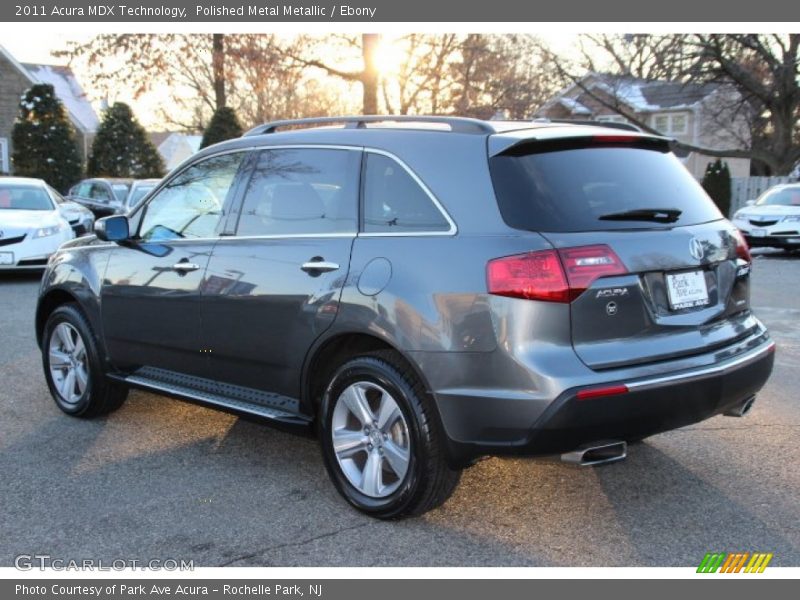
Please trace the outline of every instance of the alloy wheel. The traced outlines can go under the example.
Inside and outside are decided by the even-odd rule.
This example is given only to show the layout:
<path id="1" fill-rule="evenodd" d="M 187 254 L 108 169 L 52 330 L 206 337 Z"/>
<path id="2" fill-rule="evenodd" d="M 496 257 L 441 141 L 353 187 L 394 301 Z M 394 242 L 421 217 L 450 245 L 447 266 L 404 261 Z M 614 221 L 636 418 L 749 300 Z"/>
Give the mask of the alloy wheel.
<path id="1" fill-rule="evenodd" d="M 85 346 L 82 338 L 77 329 L 67 322 L 61 322 L 54 329 L 51 335 L 48 348 L 50 373 L 53 384 L 58 394 L 63 401 L 69 404 L 76 404 L 82 397 L 87 387 L 89 378 L 88 359 Z"/>
<path id="2" fill-rule="evenodd" d="M 396 491 L 403 482 L 408 471 L 411 454 L 411 442 L 407 422 L 396 400 L 387 390 L 375 383 L 363 381 L 349 385 L 337 398 L 332 417 L 331 430 L 333 449 L 340 467 L 350 484 L 363 494 L 375 498 L 384 498 Z"/>

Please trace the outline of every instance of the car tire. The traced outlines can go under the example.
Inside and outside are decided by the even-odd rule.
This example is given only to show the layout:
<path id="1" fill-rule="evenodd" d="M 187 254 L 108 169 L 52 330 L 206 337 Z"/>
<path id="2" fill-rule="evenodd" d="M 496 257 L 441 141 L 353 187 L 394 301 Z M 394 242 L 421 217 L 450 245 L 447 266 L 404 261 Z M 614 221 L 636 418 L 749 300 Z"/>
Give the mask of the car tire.
<path id="1" fill-rule="evenodd" d="M 381 519 L 396 519 L 420 515 L 443 504 L 457 487 L 462 471 L 449 467 L 445 455 L 444 435 L 431 399 L 417 376 L 395 351 L 379 351 L 356 357 L 342 365 L 333 375 L 322 398 L 318 424 L 323 456 L 327 471 L 336 488 L 349 503 L 362 512 Z"/>
<path id="2" fill-rule="evenodd" d="M 128 394 L 128 387 L 109 380 L 105 374 L 95 334 L 81 311 L 74 304 L 65 304 L 54 310 L 46 321 L 42 338 L 42 357 L 46 381 L 51 394 L 57 406 L 65 413 L 75 417 L 92 418 L 113 412 L 123 404 Z"/>

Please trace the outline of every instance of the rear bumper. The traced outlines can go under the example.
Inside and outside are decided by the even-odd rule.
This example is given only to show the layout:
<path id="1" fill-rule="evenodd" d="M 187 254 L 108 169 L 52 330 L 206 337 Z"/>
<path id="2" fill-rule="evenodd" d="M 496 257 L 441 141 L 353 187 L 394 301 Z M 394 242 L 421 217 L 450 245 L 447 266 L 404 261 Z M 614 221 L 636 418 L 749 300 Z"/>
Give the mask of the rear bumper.
<path id="1" fill-rule="evenodd" d="M 651 376 L 629 379 L 603 379 L 594 384 L 565 390 L 542 411 L 530 427 L 521 428 L 525 421 L 524 410 L 519 413 L 516 422 L 513 415 L 504 415 L 504 422 L 517 423 L 516 427 L 505 430 L 483 428 L 485 438 L 466 441 L 450 439 L 451 456 L 455 463 L 467 463 L 477 457 L 487 455 L 519 454 L 537 456 L 560 454 L 599 440 L 632 440 L 692 424 L 725 412 L 756 394 L 766 382 L 773 368 L 775 344 L 765 334 L 755 346 L 732 357 L 707 366 Z M 484 398 L 485 415 L 473 413 L 467 418 L 477 424 L 498 420 L 497 411 L 510 405 Z M 588 398 L 579 398 L 579 392 L 599 388 L 628 389 L 614 394 Z"/>

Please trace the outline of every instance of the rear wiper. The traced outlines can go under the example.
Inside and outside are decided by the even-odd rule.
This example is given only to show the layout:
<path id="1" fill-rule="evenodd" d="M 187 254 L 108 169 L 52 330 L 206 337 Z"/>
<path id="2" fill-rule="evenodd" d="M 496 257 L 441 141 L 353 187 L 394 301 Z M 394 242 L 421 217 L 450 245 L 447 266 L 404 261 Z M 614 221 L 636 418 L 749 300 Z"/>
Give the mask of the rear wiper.
<path id="1" fill-rule="evenodd" d="M 631 221 L 652 221 L 662 223 L 671 223 L 676 222 L 682 213 L 681 210 L 673 208 L 654 208 L 650 209 L 637 209 L 626 211 L 606 214 L 597 218 L 600 220 Z"/>

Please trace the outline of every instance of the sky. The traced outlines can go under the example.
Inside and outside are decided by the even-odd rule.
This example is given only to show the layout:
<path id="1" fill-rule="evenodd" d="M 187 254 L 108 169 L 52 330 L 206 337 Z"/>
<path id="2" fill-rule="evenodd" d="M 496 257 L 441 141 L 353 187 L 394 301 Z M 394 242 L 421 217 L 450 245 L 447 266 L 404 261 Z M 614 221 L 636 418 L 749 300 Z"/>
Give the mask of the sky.
<path id="1" fill-rule="evenodd" d="M 79 32 L 66 33 L 49 30 L 44 34 L 35 34 L 28 28 L 22 28 L 12 31 L 7 28 L 0 35 L 0 45 L 5 48 L 19 61 L 25 63 L 56 64 L 65 64 L 66 60 L 53 57 L 51 52 L 64 49 L 69 41 L 86 42 L 96 33 L 84 25 Z M 164 129 L 157 115 L 157 107 L 162 103 L 168 101 L 168 95 L 166 91 L 153 90 L 135 99 L 126 97 L 110 98 L 111 102 L 118 100 L 129 104 L 143 125 L 150 130 Z M 578 33 L 552 33 L 536 32 L 537 36 L 550 46 L 555 52 L 568 56 L 576 51 Z M 104 98 L 99 96 L 92 90 L 89 78 L 76 67 L 75 74 L 87 95 L 92 100 L 96 112 L 100 112 Z M 397 32 L 396 37 L 407 32 Z"/>

